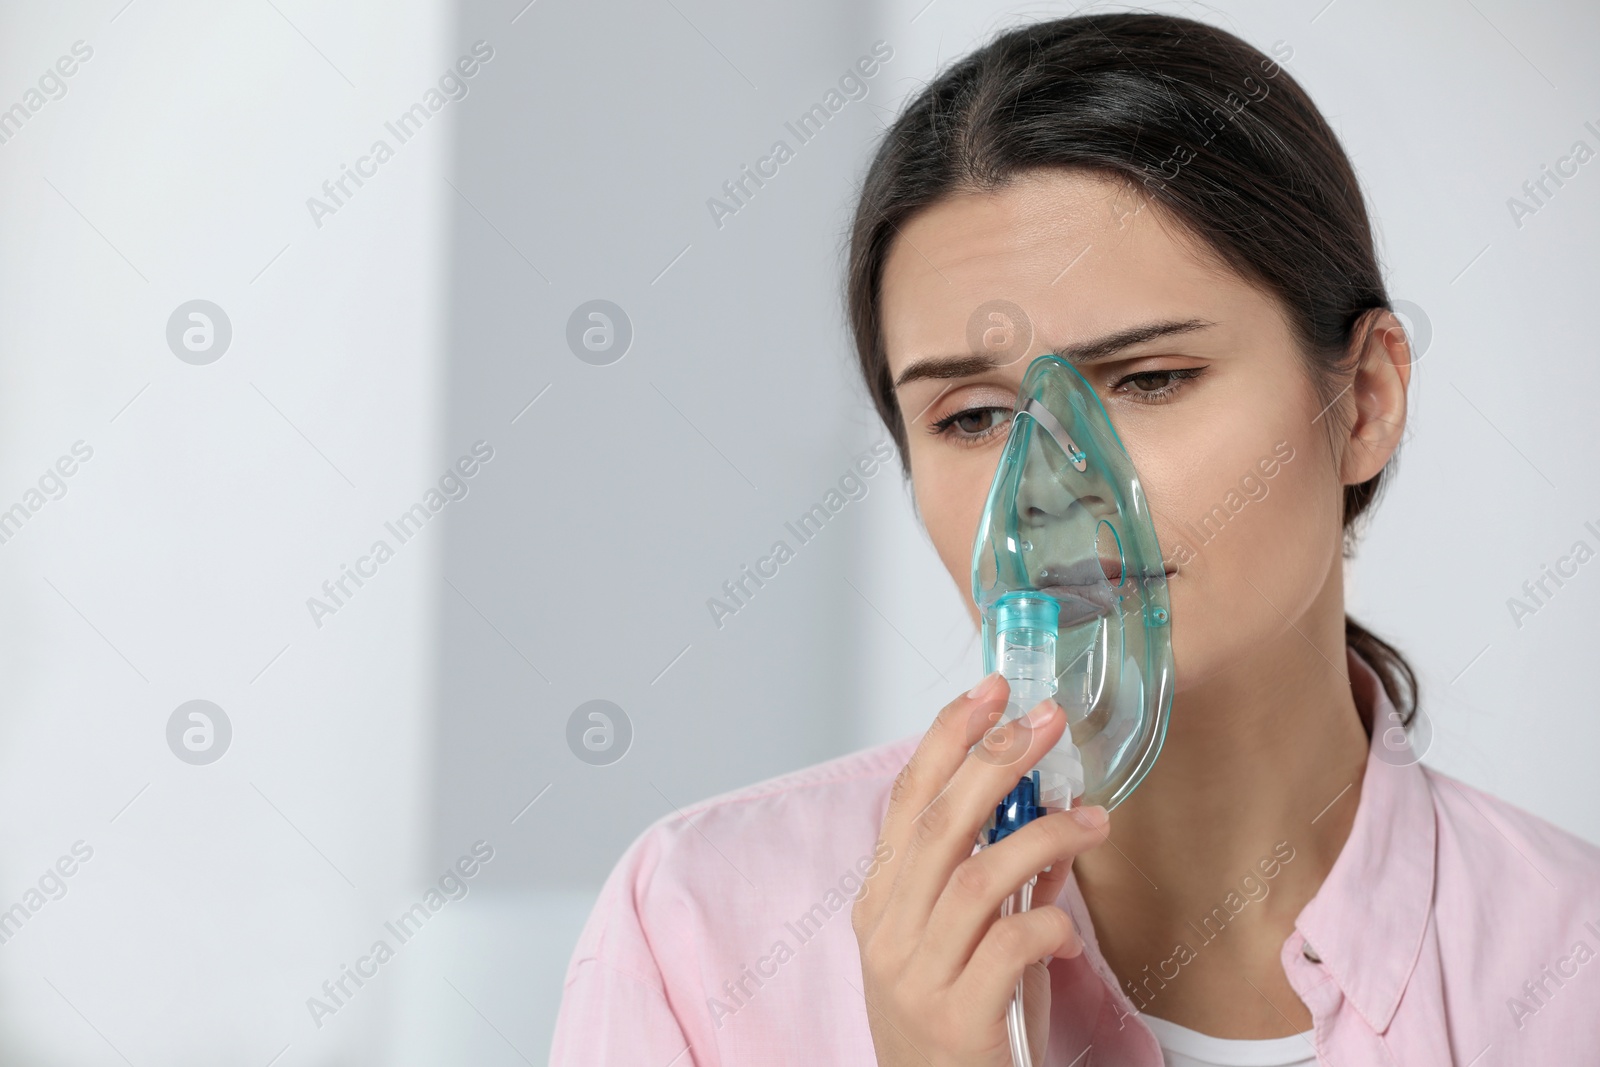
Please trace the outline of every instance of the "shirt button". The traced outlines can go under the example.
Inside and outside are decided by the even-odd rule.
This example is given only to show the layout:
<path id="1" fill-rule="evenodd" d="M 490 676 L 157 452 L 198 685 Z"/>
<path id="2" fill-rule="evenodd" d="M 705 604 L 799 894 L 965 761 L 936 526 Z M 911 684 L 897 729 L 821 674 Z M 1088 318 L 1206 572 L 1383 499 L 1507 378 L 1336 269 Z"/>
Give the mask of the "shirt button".
<path id="1" fill-rule="evenodd" d="M 1307 941 L 1303 943 L 1302 952 L 1304 957 L 1311 962 L 1320 964 L 1322 961 L 1320 957 L 1315 951 L 1310 943 Z"/>

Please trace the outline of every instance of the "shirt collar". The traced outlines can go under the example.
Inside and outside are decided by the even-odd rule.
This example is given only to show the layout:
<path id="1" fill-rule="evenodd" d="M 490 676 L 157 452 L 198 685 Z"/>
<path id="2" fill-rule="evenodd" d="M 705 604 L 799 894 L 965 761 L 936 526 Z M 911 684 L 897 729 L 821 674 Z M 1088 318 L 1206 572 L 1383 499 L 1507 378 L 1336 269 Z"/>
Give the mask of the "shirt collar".
<path id="1" fill-rule="evenodd" d="M 1431 791 L 1377 672 L 1352 649 L 1346 649 L 1349 678 L 1356 702 L 1370 726 L 1369 750 L 1350 833 L 1321 887 L 1299 914 L 1294 925 L 1371 1028 L 1380 1034 L 1387 1029 L 1418 960 L 1431 913 L 1435 873 L 1436 829 Z"/>

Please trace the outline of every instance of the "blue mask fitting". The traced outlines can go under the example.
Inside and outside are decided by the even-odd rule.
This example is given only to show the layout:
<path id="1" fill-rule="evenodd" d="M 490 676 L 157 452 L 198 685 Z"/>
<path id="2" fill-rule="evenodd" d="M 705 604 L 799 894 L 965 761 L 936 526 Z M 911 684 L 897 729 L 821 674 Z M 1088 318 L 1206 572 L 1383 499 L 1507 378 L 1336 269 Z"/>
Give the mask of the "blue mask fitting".
<path id="1" fill-rule="evenodd" d="M 1161 748 L 1170 712 L 1173 678 L 1169 600 L 1164 564 L 1138 476 L 1098 396 L 1077 369 L 1050 353 L 1030 363 L 1021 383 L 1011 429 L 979 524 L 973 556 L 973 596 L 982 616 L 985 673 L 1001 671 L 1011 690 L 1001 723 L 1020 717 L 1049 697 L 1065 711 L 1069 729 L 998 807 L 980 835 L 980 846 L 993 844 L 1041 815 L 1079 802 L 1113 808 L 1131 793 L 1153 764 Z M 1015 1067 L 1032 1067 L 1024 1029 L 1020 980 L 1008 1016 Z M 1002 908 L 1003 915 L 1028 909 L 1035 880 L 1031 878 Z M 1006 758 L 986 749 L 981 759 Z"/>

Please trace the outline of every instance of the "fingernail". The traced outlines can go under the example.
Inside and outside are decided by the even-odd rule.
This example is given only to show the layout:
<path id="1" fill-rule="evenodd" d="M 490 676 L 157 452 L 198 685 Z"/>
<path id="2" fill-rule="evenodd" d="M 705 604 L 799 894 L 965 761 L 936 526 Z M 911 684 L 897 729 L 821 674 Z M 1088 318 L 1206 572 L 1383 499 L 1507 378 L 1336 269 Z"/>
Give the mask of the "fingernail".
<path id="1" fill-rule="evenodd" d="M 1056 713 L 1057 707 L 1053 701 L 1047 699 L 1041 702 L 1028 712 L 1023 721 L 1029 728 L 1038 728 L 1049 722 Z"/>
<path id="2" fill-rule="evenodd" d="M 1070 808 L 1070 815 L 1087 829 L 1098 829 L 1104 826 L 1108 820 L 1108 814 L 1103 806 L 1093 805 Z"/>
<path id="3" fill-rule="evenodd" d="M 999 671 L 991 673 L 984 678 L 967 693 L 968 698 L 974 700 L 981 699 L 991 693 L 995 687 L 997 681 L 1001 676 Z"/>

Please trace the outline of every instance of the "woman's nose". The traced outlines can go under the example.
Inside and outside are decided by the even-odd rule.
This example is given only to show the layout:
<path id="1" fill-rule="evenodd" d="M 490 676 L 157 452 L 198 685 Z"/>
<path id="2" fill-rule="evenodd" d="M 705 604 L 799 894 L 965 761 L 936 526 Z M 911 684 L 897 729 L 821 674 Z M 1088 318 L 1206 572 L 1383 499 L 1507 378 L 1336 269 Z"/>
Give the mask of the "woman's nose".
<path id="1" fill-rule="evenodd" d="M 1036 428 L 1033 438 L 1029 443 L 1018 488 L 1017 510 L 1022 521 L 1028 525 L 1036 525 L 1065 515 L 1074 498 L 1061 483 L 1043 453 L 1039 433 Z"/>
<path id="2" fill-rule="evenodd" d="M 1110 510 L 1109 504 L 1088 482 L 1064 463 L 1052 464 L 1036 438 L 1030 445 L 1018 491 L 1017 505 L 1019 517 L 1024 525 L 1036 528 L 1063 520 L 1084 518 L 1099 519 Z"/>

